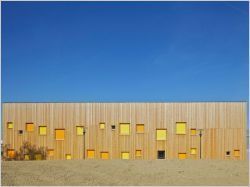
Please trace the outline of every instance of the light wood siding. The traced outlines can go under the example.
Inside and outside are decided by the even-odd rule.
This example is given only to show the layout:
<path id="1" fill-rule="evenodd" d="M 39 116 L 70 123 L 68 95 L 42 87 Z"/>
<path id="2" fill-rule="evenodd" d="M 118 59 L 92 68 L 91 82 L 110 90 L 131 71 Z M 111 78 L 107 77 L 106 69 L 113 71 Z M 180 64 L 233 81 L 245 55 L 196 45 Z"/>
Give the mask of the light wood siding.
<path id="1" fill-rule="evenodd" d="M 95 159 L 100 159 L 101 152 L 109 152 L 109 159 L 120 159 L 122 152 L 130 152 L 130 159 L 136 159 L 136 150 L 142 150 L 142 154 L 141 159 L 157 159 L 157 150 L 165 150 L 165 159 L 178 159 L 178 153 L 186 153 L 187 159 L 200 159 L 200 148 L 199 129 L 202 129 L 202 149 L 201 151 L 202 159 L 237 159 L 241 160 L 246 158 L 246 116 L 247 102 L 186 102 L 184 103 L 6 103 L 2 104 L 3 144 L 10 144 L 10 148 L 18 150 L 23 141 L 28 141 L 39 146 L 44 146 L 54 150 L 53 156 L 47 159 L 66 159 L 65 154 L 71 154 L 71 159 L 83 159 L 84 135 L 77 135 L 76 126 L 82 126 L 86 127 L 85 141 L 85 154 L 87 159 L 87 150 L 95 150 Z M 176 134 L 176 122 L 186 122 L 186 135 L 180 135 Z M 167 129 L 167 140 L 156 141 L 156 129 Z M 120 135 L 119 128 L 120 123 L 130 123 L 130 135 Z M 61 141 L 55 140 L 55 129 L 65 129 L 65 139 Z M 47 135 L 43 136 L 39 136 L 39 126 L 47 126 Z M 34 123 L 34 132 L 27 132 L 25 127 L 27 123 Z M 144 124 L 144 133 L 136 133 L 136 124 Z M 194 127 L 197 131 L 197 135 L 193 136 L 189 130 Z M 13 129 L 7 129 L 7 122 L 13 122 Z M 197 148 L 197 154 L 190 154 L 191 148 Z M 99 129 L 99 123 L 105 123 L 105 129 Z M 234 150 L 239 150 L 239 156 L 234 156 Z M 230 151 L 231 155 L 227 158 L 226 151 Z M 19 135 L 17 130 L 23 130 L 23 134 Z M 115 130 L 111 130 L 111 125 L 115 125 Z"/>

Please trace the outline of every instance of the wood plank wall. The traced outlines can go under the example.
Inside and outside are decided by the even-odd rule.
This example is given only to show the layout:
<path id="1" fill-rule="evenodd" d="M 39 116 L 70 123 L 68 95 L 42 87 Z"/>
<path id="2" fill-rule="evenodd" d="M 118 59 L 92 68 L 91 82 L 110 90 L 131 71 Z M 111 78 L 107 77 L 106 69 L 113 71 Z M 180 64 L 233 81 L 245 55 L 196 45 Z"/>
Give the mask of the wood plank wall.
<path id="1" fill-rule="evenodd" d="M 28 141 L 39 146 L 46 146 L 50 149 L 54 149 L 54 155 L 51 159 L 65 159 L 65 154 L 71 154 L 72 159 L 83 159 L 83 136 L 76 136 L 76 126 L 86 126 L 86 149 L 95 149 L 95 159 L 100 159 L 100 152 L 105 151 L 109 152 L 110 159 L 121 159 L 121 152 L 130 152 L 130 159 L 136 159 L 135 152 L 137 149 L 142 150 L 142 157 L 137 159 L 157 159 L 157 150 L 165 150 L 166 154 L 166 159 L 178 159 L 178 153 L 187 153 L 187 158 L 192 159 L 200 159 L 200 142 L 199 135 L 194 136 L 190 135 L 190 128 L 202 129 L 202 149 L 201 154 L 203 159 L 239 159 L 241 160 L 246 158 L 246 128 L 247 102 L 188 102 L 184 103 L 6 103 L 2 104 L 3 144 L 10 144 L 13 149 L 18 150 L 23 141 Z M 175 135 L 176 122 L 187 122 L 187 127 L 186 135 Z M 156 128 L 167 128 L 167 141 L 156 141 Z M 130 135 L 119 135 L 119 123 L 130 123 Z M 55 128 L 65 128 L 65 141 L 55 141 Z M 47 125 L 47 136 L 40 136 L 38 132 L 38 126 Z M 25 125 L 28 121 L 35 124 L 35 132 L 26 132 Z M 145 124 L 145 132 L 141 134 L 136 133 L 136 124 Z M 197 148 L 197 155 L 190 155 L 190 147 Z M 14 122 L 14 129 L 7 129 L 7 122 Z M 105 122 L 106 126 L 104 130 L 99 129 L 99 122 Z M 233 154 L 234 150 L 240 150 L 240 156 L 236 158 Z M 23 130 L 23 134 L 19 135 L 17 130 Z M 230 151 L 231 155 L 226 157 L 226 151 Z M 112 130 L 110 125 L 115 125 L 116 129 Z"/>

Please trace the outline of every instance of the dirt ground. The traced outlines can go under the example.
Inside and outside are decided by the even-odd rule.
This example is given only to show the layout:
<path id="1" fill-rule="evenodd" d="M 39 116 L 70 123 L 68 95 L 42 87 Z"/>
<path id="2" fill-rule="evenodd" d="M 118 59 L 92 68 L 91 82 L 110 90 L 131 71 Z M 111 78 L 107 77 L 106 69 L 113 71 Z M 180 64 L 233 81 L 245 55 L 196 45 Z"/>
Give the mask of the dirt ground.
<path id="1" fill-rule="evenodd" d="M 2 162 L 2 185 L 54 185 L 52 186 L 60 185 L 107 185 L 105 186 L 120 185 L 132 186 L 141 185 L 165 185 L 189 185 L 193 186 L 198 185 L 212 185 L 216 186 L 223 185 L 227 186 L 232 185 L 236 186 L 249 184 L 248 179 L 249 175 L 248 170 L 248 161 L 195 160 L 156 160 L 152 161 L 134 160 L 76 160 L 59 161 L 6 161 Z"/>

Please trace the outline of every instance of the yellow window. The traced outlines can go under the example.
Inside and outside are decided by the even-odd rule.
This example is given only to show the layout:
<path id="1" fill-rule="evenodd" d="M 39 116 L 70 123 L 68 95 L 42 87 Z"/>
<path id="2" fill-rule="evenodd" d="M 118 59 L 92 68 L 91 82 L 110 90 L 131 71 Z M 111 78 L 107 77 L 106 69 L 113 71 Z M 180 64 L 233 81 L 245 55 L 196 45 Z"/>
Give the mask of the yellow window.
<path id="1" fill-rule="evenodd" d="M 190 153 L 190 154 L 195 155 L 193 154 L 197 154 L 197 149 L 195 148 L 191 148 Z"/>
<path id="2" fill-rule="evenodd" d="M 45 126 L 39 126 L 39 135 L 46 135 L 47 133 L 47 127 Z"/>
<path id="3" fill-rule="evenodd" d="M 100 123 L 99 126 L 100 129 L 105 129 L 105 123 Z"/>
<path id="4" fill-rule="evenodd" d="M 179 153 L 178 156 L 179 159 L 186 159 L 186 153 Z"/>
<path id="5" fill-rule="evenodd" d="M 7 152 L 8 157 L 10 158 L 14 158 L 15 157 L 15 153 L 14 149 L 8 149 Z"/>
<path id="6" fill-rule="evenodd" d="M 85 127 L 81 126 L 78 126 L 76 127 L 77 135 L 83 135 L 83 131 L 84 129 L 83 128 Z"/>
<path id="7" fill-rule="evenodd" d="M 101 159 L 109 159 L 109 153 L 107 152 L 101 152 Z"/>
<path id="8" fill-rule="evenodd" d="M 48 149 L 48 156 L 54 156 L 54 150 L 52 149 Z"/>
<path id="9" fill-rule="evenodd" d="M 95 151 L 93 150 L 87 150 L 87 158 L 94 158 L 95 156 Z"/>
<path id="10" fill-rule="evenodd" d="M 157 129 L 156 132 L 156 139 L 159 140 L 166 140 L 167 134 L 167 130 L 165 129 Z"/>
<path id="11" fill-rule="evenodd" d="M 196 129 L 191 129 L 191 135 L 196 135 Z"/>
<path id="12" fill-rule="evenodd" d="M 240 150 L 234 150 L 234 155 L 235 157 L 239 157 L 240 155 Z"/>
<path id="13" fill-rule="evenodd" d="M 26 123 L 26 131 L 30 132 L 34 131 L 34 124 L 32 123 Z"/>
<path id="14" fill-rule="evenodd" d="M 129 159 L 130 157 L 130 156 L 129 152 L 122 152 L 121 154 L 121 158 L 124 159 Z"/>
<path id="15" fill-rule="evenodd" d="M 120 135 L 129 135 L 130 133 L 130 124 L 128 123 L 121 123 L 120 126 Z"/>
<path id="16" fill-rule="evenodd" d="M 71 160 L 71 154 L 66 154 L 66 160 Z"/>
<path id="17" fill-rule="evenodd" d="M 63 129 L 56 129 L 55 132 L 56 140 L 64 140 L 65 136 L 65 130 Z"/>
<path id="18" fill-rule="evenodd" d="M 13 129 L 13 125 L 14 127 L 13 122 L 8 122 L 7 125 L 8 130 L 9 129 Z"/>
<path id="19" fill-rule="evenodd" d="M 144 124 L 136 124 L 136 132 L 139 133 L 144 133 Z"/>
<path id="20" fill-rule="evenodd" d="M 186 134 L 186 123 L 184 122 L 177 122 L 176 125 L 176 134 Z"/>
<path id="21" fill-rule="evenodd" d="M 142 155 L 142 150 L 136 150 L 135 156 L 137 157 L 141 157 Z"/>
<path id="22" fill-rule="evenodd" d="M 30 160 L 30 156 L 27 154 L 24 155 L 24 160 Z"/>
<path id="23" fill-rule="evenodd" d="M 35 154 L 35 160 L 42 160 L 42 155 L 40 154 Z"/>

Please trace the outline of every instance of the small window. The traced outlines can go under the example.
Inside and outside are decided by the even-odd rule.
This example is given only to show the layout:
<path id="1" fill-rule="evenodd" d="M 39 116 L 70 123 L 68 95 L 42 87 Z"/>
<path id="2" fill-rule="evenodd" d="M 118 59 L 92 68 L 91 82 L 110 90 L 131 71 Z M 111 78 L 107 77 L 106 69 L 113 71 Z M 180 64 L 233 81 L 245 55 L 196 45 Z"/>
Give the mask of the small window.
<path id="1" fill-rule="evenodd" d="M 95 157 L 95 150 L 87 150 L 87 158 L 92 159 Z"/>
<path id="2" fill-rule="evenodd" d="M 234 155 L 235 157 L 239 157 L 240 155 L 240 150 L 234 150 Z"/>
<path id="3" fill-rule="evenodd" d="M 112 130 L 115 130 L 115 125 L 111 125 Z"/>
<path id="4" fill-rule="evenodd" d="M 67 154 L 65 155 L 66 159 L 67 160 L 71 160 L 71 154 Z"/>
<path id="5" fill-rule="evenodd" d="M 21 135 L 23 134 L 23 130 L 18 130 L 18 134 Z"/>
<path id="6" fill-rule="evenodd" d="M 55 129 L 55 134 L 56 140 L 64 140 L 65 136 L 65 130 L 63 129 Z"/>
<path id="7" fill-rule="evenodd" d="M 129 135 L 130 133 L 130 124 L 128 123 L 121 123 L 120 126 L 120 135 Z"/>
<path id="8" fill-rule="evenodd" d="M 144 124 L 136 124 L 136 133 L 144 133 Z"/>
<path id="9" fill-rule="evenodd" d="M 30 160 L 30 156 L 27 154 L 24 155 L 24 160 Z"/>
<path id="10" fill-rule="evenodd" d="M 48 156 L 54 156 L 54 149 L 48 149 L 48 150 L 47 153 L 48 151 Z"/>
<path id="11" fill-rule="evenodd" d="M 105 123 L 100 123 L 99 126 L 100 129 L 105 129 Z"/>
<path id="12" fill-rule="evenodd" d="M 39 126 L 39 135 L 46 135 L 47 133 L 47 127 L 45 126 Z"/>
<path id="13" fill-rule="evenodd" d="M 78 136 L 82 136 L 83 135 L 84 127 L 82 126 L 77 126 L 76 128 L 76 132 Z"/>
<path id="14" fill-rule="evenodd" d="M 165 129 L 157 129 L 156 132 L 156 140 L 166 140 L 167 136 L 167 130 Z"/>
<path id="15" fill-rule="evenodd" d="M 14 127 L 13 122 L 7 122 L 7 128 L 9 129 L 13 129 L 13 125 Z"/>
<path id="16" fill-rule="evenodd" d="M 34 130 L 34 124 L 32 123 L 26 123 L 26 131 L 29 132 L 33 132 Z"/>
<path id="17" fill-rule="evenodd" d="M 129 152 L 122 152 L 121 154 L 121 158 L 126 160 L 127 159 L 131 158 L 130 157 L 130 156 Z"/>
<path id="18" fill-rule="evenodd" d="M 15 156 L 15 150 L 13 149 L 8 149 L 7 152 L 8 157 L 10 158 L 14 158 Z"/>
<path id="19" fill-rule="evenodd" d="M 135 155 L 137 157 L 141 157 L 142 155 L 142 150 L 136 150 Z"/>
<path id="20" fill-rule="evenodd" d="M 197 153 L 197 149 L 195 148 L 191 148 L 190 153 L 192 155 L 198 154 Z"/>
<path id="21" fill-rule="evenodd" d="M 42 155 L 40 154 L 35 154 L 35 160 L 42 160 Z"/>
<path id="22" fill-rule="evenodd" d="M 177 122 L 176 125 L 176 134 L 181 135 L 185 135 L 186 133 L 186 123 L 184 122 Z"/>
<path id="23" fill-rule="evenodd" d="M 226 156 L 230 156 L 230 151 L 226 151 Z"/>
<path id="24" fill-rule="evenodd" d="M 159 150 L 157 156 L 158 159 L 165 159 L 165 151 L 163 150 Z"/>
<path id="25" fill-rule="evenodd" d="M 102 152 L 100 153 L 101 159 L 109 159 L 109 153 L 107 152 Z"/>
<path id="26" fill-rule="evenodd" d="M 186 159 L 186 153 L 179 153 L 178 156 L 179 159 Z"/>
<path id="27" fill-rule="evenodd" d="M 196 135 L 197 131 L 196 133 L 196 129 L 191 129 L 191 135 Z"/>

